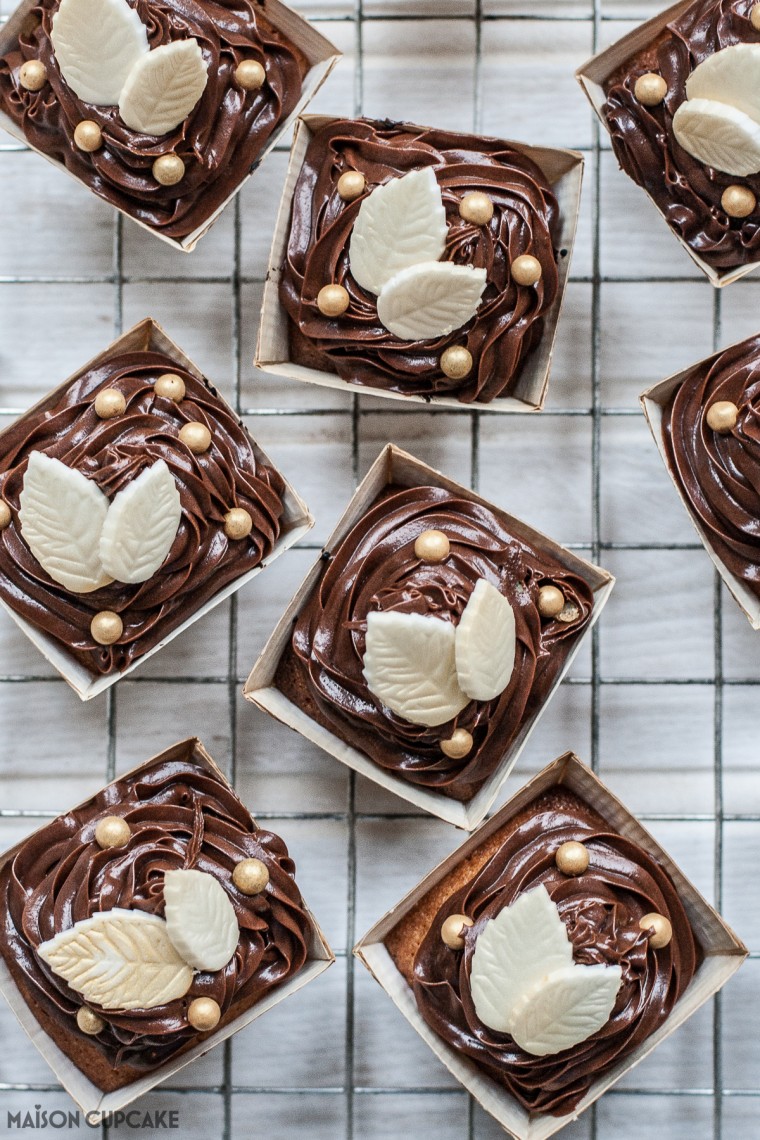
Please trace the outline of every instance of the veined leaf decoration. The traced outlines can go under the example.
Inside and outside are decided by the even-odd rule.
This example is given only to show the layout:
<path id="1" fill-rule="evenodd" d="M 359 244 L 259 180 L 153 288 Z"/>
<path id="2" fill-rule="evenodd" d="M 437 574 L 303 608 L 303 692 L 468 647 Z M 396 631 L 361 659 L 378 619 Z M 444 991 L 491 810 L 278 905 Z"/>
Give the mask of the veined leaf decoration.
<path id="1" fill-rule="evenodd" d="M 124 583 L 135 584 L 148 580 L 163 563 L 171 548 L 181 520 L 181 503 L 175 480 L 163 459 L 154 463 L 114 497 L 103 525 L 100 540 L 100 557 L 103 565 L 112 577 Z"/>
<path id="2" fill-rule="evenodd" d="M 363 201 L 353 228 L 349 248 L 349 262 L 351 273 L 360 286 L 377 295 L 392 277 L 402 269 L 420 262 L 437 261 L 445 250 L 447 230 L 445 210 L 439 186 L 432 168 L 427 167 L 408 173 L 374 189 Z"/>
<path id="3" fill-rule="evenodd" d="M 686 83 L 686 93 L 688 100 L 705 99 L 729 105 L 748 115 L 756 121 L 760 121 L 760 43 L 738 43 L 720 50 L 708 56 L 693 69 Z"/>
<path id="4" fill-rule="evenodd" d="M 485 269 L 445 262 L 428 261 L 398 271 L 385 285 L 377 303 L 378 316 L 382 324 L 397 337 L 406 340 L 423 340 L 441 337 L 464 325 L 476 313 L 486 282 Z"/>
<path id="5" fill-rule="evenodd" d="M 182 997 L 190 989 L 194 971 L 180 956 L 169 938 L 165 921 L 160 917 L 133 910 L 115 908 L 79 922 L 38 947 L 37 952 L 51 969 L 89 1002 L 108 1010 L 150 1009 Z"/>
<path id="6" fill-rule="evenodd" d="M 239 927 L 233 906 L 224 888 L 212 874 L 192 869 L 180 869 L 166 872 L 164 881 L 165 916 L 169 938 L 183 959 L 198 970 L 213 971 L 223 968 L 233 958 L 239 939 Z"/>
<path id="7" fill-rule="evenodd" d="M 622 975 L 621 966 L 590 965 L 588 966 L 573 965 L 553 972 L 512 1013 L 511 1034 L 518 1045 L 532 1056 L 543 1056 L 557 1054 L 586 1040 L 606 1024 L 614 1006 Z"/>
<path id="8" fill-rule="evenodd" d="M 673 132 L 679 144 L 694 158 L 717 170 L 736 176 L 746 176 L 760 171 L 760 124 L 744 112 L 732 106 L 712 100 L 696 98 L 681 103 L 673 118 Z"/>
<path id="9" fill-rule="evenodd" d="M 508 599 L 492 584 L 481 578 L 477 582 L 463 612 L 456 630 L 456 666 L 460 688 L 471 698 L 483 701 L 492 699 L 502 693 L 509 683 L 514 667 L 516 644 L 516 632 L 514 611 Z"/>
<path id="10" fill-rule="evenodd" d="M 202 95 L 207 81 L 207 67 L 196 39 L 191 38 L 171 42 L 159 47 L 138 59 L 128 75 L 119 99 L 119 109 L 122 120 L 130 129 L 152 136 L 161 136 L 173 130 L 189 115 Z"/>
<path id="11" fill-rule="evenodd" d="M 62 0 L 52 20 L 51 39 L 57 63 L 65 81 L 80 99 L 93 105 L 112 105 L 118 103 L 122 88 L 134 64 L 149 51 L 146 29 L 135 10 L 124 0 Z"/>
<path id="12" fill-rule="evenodd" d="M 75 593 L 89 593 L 110 582 L 112 578 L 102 565 L 99 549 L 101 531 L 109 508 L 109 500 L 92 480 L 58 460 L 34 450 L 30 455 L 21 493 L 19 515 L 22 537 L 39 563 L 54 581 Z"/>

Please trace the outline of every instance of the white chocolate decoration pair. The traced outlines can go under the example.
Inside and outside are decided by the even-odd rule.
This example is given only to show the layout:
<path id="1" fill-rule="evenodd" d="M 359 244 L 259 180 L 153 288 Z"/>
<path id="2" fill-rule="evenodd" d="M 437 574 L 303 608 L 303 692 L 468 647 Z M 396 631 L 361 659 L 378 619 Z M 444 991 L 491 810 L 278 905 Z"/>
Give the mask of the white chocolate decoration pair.
<path id="1" fill-rule="evenodd" d="M 686 100 L 678 107 L 673 118 L 673 131 L 678 142 L 691 156 L 717 170 L 733 175 L 746 176 L 760 172 L 760 43 L 743 43 L 724 48 L 703 60 L 692 72 L 686 84 Z"/>

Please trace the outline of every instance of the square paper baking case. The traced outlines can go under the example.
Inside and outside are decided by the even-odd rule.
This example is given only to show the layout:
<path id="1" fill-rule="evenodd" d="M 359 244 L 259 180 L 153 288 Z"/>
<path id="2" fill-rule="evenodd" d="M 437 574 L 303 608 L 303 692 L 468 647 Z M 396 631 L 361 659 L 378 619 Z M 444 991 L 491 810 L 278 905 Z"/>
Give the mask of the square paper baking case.
<path id="1" fill-rule="evenodd" d="M 544 321 L 544 330 L 539 344 L 526 360 L 512 396 L 497 398 L 489 402 L 465 404 L 453 397 L 410 395 L 351 384 L 335 374 L 299 365 L 289 360 L 289 318 L 279 299 L 279 286 L 288 246 L 292 200 L 308 145 L 314 134 L 337 119 L 333 116 L 303 115 L 297 122 L 285 184 L 276 223 L 264 292 L 254 366 L 260 370 L 337 390 L 444 408 L 508 412 L 533 412 L 542 410 L 546 396 L 554 344 L 569 271 L 578 218 L 584 157 L 577 151 L 539 147 L 509 140 L 509 145 L 525 154 L 543 170 L 558 200 L 562 222 L 558 246 L 567 252 L 558 263 L 558 294 Z"/>
<path id="2" fill-rule="evenodd" d="M 431 485 L 451 491 L 461 497 L 494 509 L 517 537 L 524 537 L 586 581 L 594 595 L 593 613 L 583 632 L 577 639 L 541 706 L 525 721 L 494 772 L 476 794 L 466 803 L 456 801 L 440 793 L 417 787 L 382 769 L 367 757 L 311 718 L 278 690 L 273 682 L 280 659 L 290 639 L 295 618 L 310 595 L 322 570 L 321 557 L 311 569 L 280 620 L 253 668 L 244 689 L 245 697 L 359 773 L 409 802 L 459 827 L 471 830 L 482 821 L 517 760 L 540 716 L 571 664 L 585 636 L 598 618 L 614 584 L 612 576 L 557 544 L 519 520 L 493 507 L 485 500 L 390 443 L 384 448 L 358 488 L 324 548 L 333 550 L 350 531 L 387 484 L 394 483 L 406 487 Z"/>
<path id="3" fill-rule="evenodd" d="M 573 754 L 568 752 L 544 769 L 414 888 L 357 943 L 354 952 L 394 1002 L 402 1014 L 451 1073 L 463 1084 L 476 1100 L 515 1140 L 545 1140 L 565 1127 L 627 1073 L 717 992 L 741 965 L 748 951 L 649 833 L 591 771 Z M 387 935 L 430 889 L 443 879 L 506 822 L 545 791 L 561 784 L 580 796 L 606 820 L 616 832 L 632 840 L 660 862 L 673 881 L 690 922 L 705 951 L 705 959 L 666 1021 L 638 1048 L 593 1085 L 573 1113 L 558 1117 L 547 1115 L 531 1117 L 508 1092 L 455 1051 L 430 1028 L 419 1013 L 412 990 L 396 966 L 385 945 Z"/>

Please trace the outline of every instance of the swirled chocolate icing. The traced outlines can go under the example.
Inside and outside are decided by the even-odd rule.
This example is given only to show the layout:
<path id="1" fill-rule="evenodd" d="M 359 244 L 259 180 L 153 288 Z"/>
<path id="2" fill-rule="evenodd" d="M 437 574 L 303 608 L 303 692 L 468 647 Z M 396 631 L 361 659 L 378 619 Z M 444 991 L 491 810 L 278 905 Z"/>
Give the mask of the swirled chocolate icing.
<path id="1" fill-rule="evenodd" d="M 760 33 L 753 28 L 749 18 L 754 0 L 698 0 L 669 25 L 653 44 L 626 61 L 604 85 L 606 100 L 602 111 L 610 130 L 614 151 L 623 170 L 650 194 L 670 225 L 698 256 L 715 269 L 727 271 L 760 258 L 760 207 L 746 218 L 728 217 L 720 202 L 726 186 L 738 184 L 749 187 L 760 201 L 760 173 L 742 178 L 717 171 L 694 158 L 678 144 L 672 129 L 673 116 L 686 97 L 686 82 L 694 68 L 714 52 L 738 43 L 760 43 Z M 664 103 L 651 108 L 640 104 L 633 93 L 637 77 L 649 71 L 662 75 L 668 85 Z"/>
<path id="2" fill-rule="evenodd" d="M 760 335 L 727 349 L 708 365 L 697 365 L 678 386 L 663 411 L 662 430 L 669 467 L 697 522 L 720 559 L 756 595 L 760 598 Z M 730 401 L 740 409 L 736 425 L 727 435 L 716 433 L 707 424 L 705 415 L 710 405 L 718 401 Z"/>
<path id="3" fill-rule="evenodd" d="M 210 387 L 161 352 L 133 351 L 110 358 L 51 396 L 0 435 L 0 494 L 12 511 L 12 523 L 0 533 L 0 599 L 58 643 L 94 676 L 120 671 L 149 650 L 227 584 L 259 564 L 270 552 L 281 530 L 283 481 L 278 472 L 258 459 L 244 427 Z M 158 459 L 163 459 L 174 477 L 180 496 L 183 517 L 168 556 L 157 572 L 147 581 L 133 586 L 115 582 L 88 594 L 74 594 L 54 582 L 35 559 L 21 534 L 17 511 L 29 454 L 39 450 L 90 477 L 110 499 Z M 123 635 L 111 646 L 99 646 L 89 631 L 93 616 L 104 609 L 118 612 L 124 624 Z M 113 419 L 100 420 L 94 409 L 94 397 L 102 388 L 113 388 L 125 395 L 126 413 Z M 197 456 L 177 437 L 183 425 L 194 420 L 208 425 L 213 440 L 208 451 Z M 224 515 L 234 507 L 243 507 L 253 518 L 253 529 L 247 539 L 232 541 L 224 534 Z M 186 397 L 178 403 L 156 394 L 153 383 L 165 371 L 180 375 L 186 385 Z"/>
<path id="4" fill-rule="evenodd" d="M 597 1079 L 640 1045 L 665 1020 L 690 981 L 703 956 L 675 888 L 665 870 L 641 847 L 620 835 L 579 797 L 563 788 L 544 793 L 472 855 L 451 891 L 443 881 L 440 893 L 425 900 L 390 935 L 386 944 L 413 988 L 418 1007 L 426 1022 L 449 1044 L 507 1090 L 531 1113 L 561 1115 L 571 1112 Z M 509 1034 L 490 1029 L 476 1017 L 470 985 L 470 972 L 475 944 L 487 921 L 541 883 L 557 907 L 573 947 L 574 962 L 583 965 L 620 965 L 622 982 L 608 1023 L 584 1042 L 556 1054 L 542 1057 L 524 1053 Z M 589 870 L 577 877 L 566 876 L 557 869 L 554 855 L 561 842 L 582 841 L 590 856 Z M 664 915 L 673 925 L 673 937 L 668 946 L 654 951 L 638 920 L 652 911 Z M 464 932 L 464 950 L 454 952 L 441 941 L 440 925 L 449 914 L 465 914 L 475 923 Z"/>
<path id="5" fill-rule="evenodd" d="M 335 373 L 351 383 L 407 394 L 453 396 L 464 402 L 485 402 L 510 394 L 525 360 L 542 336 L 544 316 L 557 296 L 558 282 L 555 247 L 559 231 L 559 208 L 545 176 L 532 160 L 502 141 L 389 122 L 342 120 L 324 127 L 311 140 L 295 190 L 287 258 L 280 285 L 280 298 L 291 319 L 291 360 Z M 354 224 L 367 193 L 392 179 L 425 167 L 432 167 L 441 190 L 449 230 L 443 260 L 486 269 L 487 284 L 477 313 L 465 325 L 438 339 L 413 342 L 396 337 L 378 321 L 376 297 L 360 287 L 351 275 L 348 248 Z M 494 204 L 494 217 L 485 227 L 464 221 L 458 207 L 466 192 L 483 191 Z M 443 350 L 454 345 L 466 345 L 474 360 L 472 371 L 463 381 L 445 376 L 438 362 Z M 320 289 L 331 282 L 344 286 L 351 300 L 345 313 L 336 319 L 323 316 L 315 302 Z M 527 252 L 540 261 L 544 275 L 535 287 L 520 286 L 512 279 L 509 266 L 516 257 Z M 337 181 L 345 171 L 359 171 L 366 179 L 366 193 L 348 204 L 337 193 Z"/>
<path id="6" fill-rule="evenodd" d="M 196 38 L 208 67 L 208 82 L 196 107 L 174 131 L 160 137 L 144 135 L 125 126 L 115 106 L 95 106 L 79 99 L 60 74 L 49 37 L 59 0 L 44 0 L 33 10 L 16 47 L 0 59 L 0 106 L 20 127 L 32 146 L 59 162 L 99 196 L 170 238 L 180 240 L 195 232 L 234 191 L 249 172 L 278 124 L 291 113 L 300 97 L 302 82 L 309 65 L 303 53 L 283 34 L 270 25 L 262 0 L 134 0 L 133 6 L 145 26 L 151 50 L 177 39 Z M 163 186 L 151 175 L 154 159 L 170 151 L 179 155 L 186 164 L 184 178 L 175 186 Z M 266 67 L 266 81 L 259 91 L 244 91 L 234 80 L 235 69 L 242 60 L 254 60 Z M 83 153 L 74 143 L 74 129 L 81 120 L 94 120 L 102 129 L 104 145 L 94 153 Z M 49 82 L 37 93 L 22 88 L 17 75 L 24 61 L 39 58 L 47 67 Z"/>
<path id="7" fill-rule="evenodd" d="M 522 725 L 539 708 L 576 639 L 592 615 L 593 595 L 589 585 L 548 555 L 510 533 L 495 511 L 439 488 L 389 486 L 333 553 L 326 555 L 325 569 L 297 618 L 290 646 L 280 662 L 275 684 L 295 704 L 384 769 L 411 783 L 462 801 L 469 800 L 494 771 Z M 457 625 L 477 581 L 482 577 L 507 596 L 515 612 L 517 645 L 514 670 L 505 692 L 491 701 L 470 701 L 456 718 L 433 729 L 413 724 L 390 712 L 369 690 L 362 672 L 368 612 L 391 611 L 429 615 Z M 414 553 L 415 538 L 426 529 L 441 529 L 450 540 L 451 554 L 441 563 L 422 562 Z M 547 581 L 557 584 L 566 597 L 570 620 L 541 619 L 537 607 L 538 590 Z M 459 727 L 473 736 L 473 750 L 463 759 L 448 758 L 439 747 Z"/>
<path id="8" fill-rule="evenodd" d="M 28 838 L 0 871 L 0 902 L 3 912 L 0 949 L 28 1004 L 65 1052 L 102 1088 L 117 1088 L 169 1060 L 202 1037 L 187 1021 L 187 1007 L 196 997 L 212 997 L 221 1007 L 223 1025 L 299 969 L 306 960 L 311 924 L 293 877 L 294 865 L 281 838 L 255 826 L 243 804 L 209 764 L 194 751 L 192 744 L 178 747 L 132 774 L 107 786 L 87 804 L 61 816 Z M 163 916 L 163 881 L 166 871 L 191 868 L 211 874 L 221 883 L 234 909 L 241 933 L 233 959 L 219 971 L 197 972 L 186 996 L 150 1009 L 122 1011 L 96 1009 L 107 1024 L 97 1037 L 87 1037 L 77 1028 L 76 1015 L 83 998 L 41 960 L 35 950 L 43 942 L 96 913 L 119 907 Z M 271 877 L 263 893 L 245 896 L 232 883 L 232 870 L 244 857 L 264 861 Z M 115 813 L 127 821 L 132 833 L 126 846 L 102 850 L 93 836 L 98 819 Z"/>

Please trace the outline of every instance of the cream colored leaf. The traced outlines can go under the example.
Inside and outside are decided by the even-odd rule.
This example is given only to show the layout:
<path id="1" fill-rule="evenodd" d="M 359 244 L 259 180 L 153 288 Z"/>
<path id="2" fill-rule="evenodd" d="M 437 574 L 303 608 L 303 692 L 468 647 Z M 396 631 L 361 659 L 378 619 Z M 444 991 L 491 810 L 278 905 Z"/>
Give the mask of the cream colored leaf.
<path id="1" fill-rule="evenodd" d="M 732 106 L 748 115 L 756 121 L 760 121 L 760 43 L 740 43 L 722 49 L 708 56 L 693 70 L 686 83 L 687 99 L 705 99 Z"/>
<path id="2" fill-rule="evenodd" d="M 541 1056 L 556 1054 L 572 1047 L 589 1038 L 607 1023 L 615 1003 L 622 976 L 621 966 L 607 966 L 599 964 L 590 966 L 572 965 L 554 971 L 516 1007 L 512 1014 L 510 1032 L 516 1043 L 530 1055 Z"/>
<path id="3" fill-rule="evenodd" d="M 760 124 L 742 111 L 728 105 L 711 100 L 696 98 L 683 102 L 673 117 L 673 132 L 679 144 L 694 158 L 717 170 L 736 176 L 743 177 L 760 171 Z"/>
<path id="4" fill-rule="evenodd" d="M 349 245 L 349 262 L 352 275 L 359 285 L 377 295 L 394 275 L 404 268 L 422 262 L 437 261 L 445 250 L 447 230 L 445 210 L 439 185 L 431 166 L 408 173 L 374 189 L 362 202 L 354 226 Z"/>
<path id="5" fill-rule="evenodd" d="M 467 322 L 477 310 L 486 282 L 486 273 L 484 269 L 444 262 L 429 261 L 400 270 L 385 284 L 377 304 L 378 316 L 383 325 L 398 338 L 408 340 L 424 340 L 447 335 Z"/>
<path id="6" fill-rule="evenodd" d="M 124 583 L 135 584 L 148 580 L 164 562 L 174 541 L 181 519 L 181 503 L 175 480 L 164 460 L 157 460 L 114 497 L 103 526 L 100 541 L 100 555 L 103 565 L 114 578 Z"/>
<path id="7" fill-rule="evenodd" d="M 164 135 L 178 126 L 191 112 L 203 93 L 207 80 L 207 66 L 196 38 L 169 42 L 137 60 L 128 77 L 119 100 L 119 109 L 122 120 L 131 129 L 152 136 Z"/>
<path id="8" fill-rule="evenodd" d="M 67 84 L 81 100 L 94 105 L 117 105 L 123 87 L 134 64 L 149 51 L 146 29 L 135 10 L 124 0 L 62 0 L 52 20 L 51 38 L 57 63 Z"/>
<path id="9" fill-rule="evenodd" d="M 38 954 L 57 975 L 61 977 L 88 1002 L 106 1009 L 150 1009 L 183 997 L 193 981 L 193 970 L 179 955 L 169 938 L 166 924 L 162 918 L 138 911 L 115 908 L 79 922 L 38 947 Z"/>
<path id="10" fill-rule="evenodd" d="M 573 964 L 572 946 L 556 906 L 543 884 L 519 896 L 511 906 L 503 908 L 494 918 L 487 921 L 476 942 L 471 961 L 470 986 L 476 1013 L 481 1022 L 498 1032 L 511 1032 L 511 1017 L 513 1009 L 550 973 Z"/>
<path id="11" fill-rule="evenodd" d="M 33 451 L 30 455 L 21 493 L 19 515 L 22 537 L 37 560 L 53 580 L 73 593 L 89 593 L 113 580 L 102 566 L 99 551 L 100 532 L 109 508 L 109 500 L 92 480 L 61 462 L 41 452 Z"/>
<path id="12" fill-rule="evenodd" d="M 483 701 L 496 697 L 507 687 L 514 668 L 516 644 L 515 613 L 506 597 L 493 585 L 481 578 L 477 583 L 466 605 L 456 631 L 456 663 L 459 685 L 470 698 Z"/>
<path id="13" fill-rule="evenodd" d="M 239 927 L 233 906 L 225 890 L 215 877 L 205 872 L 189 869 L 167 871 L 164 881 L 165 916 L 168 934 L 175 948 L 185 961 L 198 970 L 215 971 L 224 967 L 234 955 L 239 939 Z"/>
<path id="14" fill-rule="evenodd" d="M 468 702 L 468 698 L 460 689 L 457 680 L 455 662 L 455 630 L 451 623 L 434 617 L 394 612 L 371 612 L 368 616 L 363 672 L 369 689 L 392 712 L 413 724 L 431 727 L 439 726 L 455 717 Z"/>

